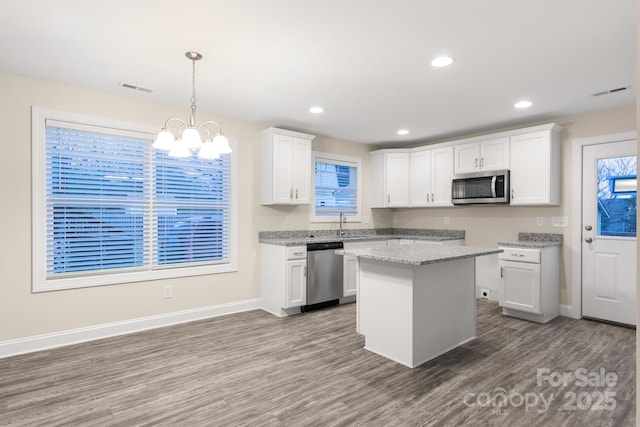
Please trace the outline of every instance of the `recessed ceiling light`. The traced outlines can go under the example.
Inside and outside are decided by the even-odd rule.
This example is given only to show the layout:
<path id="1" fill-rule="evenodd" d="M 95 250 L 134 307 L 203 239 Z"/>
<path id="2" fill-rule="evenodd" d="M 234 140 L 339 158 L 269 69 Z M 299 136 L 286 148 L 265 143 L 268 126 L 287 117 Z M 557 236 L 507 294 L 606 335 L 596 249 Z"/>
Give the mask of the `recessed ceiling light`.
<path id="1" fill-rule="evenodd" d="M 319 114 L 324 112 L 324 110 L 323 108 L 318 106 L 314 106 L 309 109 L 309 113 L 310 112 L 314 114 Z"/>
<path id="2" fill-rule="evenodd" d="M 514 104 L 514 107 L 520 109 L 528 108 L 532 106 L 532 102 L 527 100 L 522 100 L 524 101 L 520 101 Z"/>
<path id="3" fill-rule="evenodd" d="M 400 135 L 408 135 L 410 133 L 409 130 L 405 129 L 401 129 L 397 131 L 397 134 Z"/>
<path id="4" fill-rule="evenodd" d="M 431 65 L 434 67 L 444 67 L 450 65 L 454 62 L 454 58 L 449 56 L 440 56 L 431 61 Z"/>

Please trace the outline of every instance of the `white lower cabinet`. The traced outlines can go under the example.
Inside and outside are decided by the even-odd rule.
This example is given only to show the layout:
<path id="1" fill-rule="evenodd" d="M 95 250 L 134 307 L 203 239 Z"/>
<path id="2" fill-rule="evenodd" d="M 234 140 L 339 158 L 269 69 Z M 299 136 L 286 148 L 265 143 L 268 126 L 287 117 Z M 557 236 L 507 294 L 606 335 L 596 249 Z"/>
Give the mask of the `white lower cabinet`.
<path id="1" fill-rule="evenodd" d="M 306 305 L 307 277 L 307 255 L 306 246 L 285 246 L 265 244 L 260 244 L 260 276 L 261 308 L 280 317 L 300 313 L 300 306 Z"/>
<path id="2" fill-rule="evenodd" d="M 351 256 L 344 256 L 343 279 L 343 297 L 352 296 L 357 295 L 357 257 Z M 344 242 L 344 250 L 362 249 L 367 247 L 367 242 Z"/>
<path id="3" fill-rule="evenodd" d="M 357 257 L 349 256 L 344 256 L 343 281 L 343 297 L 353 296 L 357 295 Z M 372 240 L 374 241 L 358 242 L 344 242 L 344 250 L 369 248 L 387 246 L 387 240 Z"/>
<path id="4" fill-rule="evenodd" d="M 499 247 L 505 251 L 499 254 L 500 278 L 500 291 L 499 302 L 503 309 L 503 314 L 541 323 L 545 323 L 559 315 L 559 247 L 554 246 L 537 249 L 506 247 Z"/>

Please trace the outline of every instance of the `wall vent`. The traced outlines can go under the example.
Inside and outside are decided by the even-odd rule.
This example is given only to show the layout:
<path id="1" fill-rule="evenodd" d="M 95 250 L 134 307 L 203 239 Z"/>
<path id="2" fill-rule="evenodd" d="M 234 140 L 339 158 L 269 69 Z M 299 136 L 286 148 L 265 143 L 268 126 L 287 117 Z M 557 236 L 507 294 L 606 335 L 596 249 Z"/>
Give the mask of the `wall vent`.
<path id="1" fill-rule="evenodd" d="M 123 82 L 118 82 L 118 86 L 128 89 L 135 90 L 143 92 L 150 93 L 152 92 L 152 89 L 136 85 Z"/>
<path id="2" fill-rule="evenodd" d="M 621 87 L 613 89 L 592 94 L 592 96 L 596 97 L 599 96 L 611 94 L 618 92 L 624 91 L 630 89 L 630 86 L 623 86 L 625 87 Z"/>

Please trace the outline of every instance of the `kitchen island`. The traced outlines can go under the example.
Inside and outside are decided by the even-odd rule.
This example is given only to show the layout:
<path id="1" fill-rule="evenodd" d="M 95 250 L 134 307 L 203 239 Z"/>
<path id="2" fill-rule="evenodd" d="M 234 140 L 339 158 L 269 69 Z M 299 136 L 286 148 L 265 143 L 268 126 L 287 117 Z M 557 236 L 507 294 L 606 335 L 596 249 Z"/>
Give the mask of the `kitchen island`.
<path id="1" fill-rule="evenodd" d="M 476 335 L 475 282 L 475 257 L 503 252 L 499 249 L 459 246 L 400 246 L 345 250 L 340 252 L 344 255 L 357 257 L 358 290 L 357 295 L 357 331 L 365 336 L 365 349 L 407 366 L 413 368 L 474 339 Z"/>

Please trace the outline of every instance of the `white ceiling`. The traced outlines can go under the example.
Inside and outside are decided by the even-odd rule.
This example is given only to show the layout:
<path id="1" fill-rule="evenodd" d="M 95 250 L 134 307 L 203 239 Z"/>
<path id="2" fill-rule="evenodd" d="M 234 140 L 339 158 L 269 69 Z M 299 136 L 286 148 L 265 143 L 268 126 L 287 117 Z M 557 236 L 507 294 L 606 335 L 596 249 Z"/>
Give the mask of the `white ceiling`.
<path id="1" fill-rule="evenodd" d="M 200 51 L 205 58 L 197 64 L 198 109 L 219 115 L 360 142 L 399 146 L 550 119 L 555 117 L 635 103 L 635 0 L 393 0 L 111 0 L 107 1 L 67 0 L 4 1 L 0 22 L 0 72 L 12 73 L 184 106 L 186 118 L 191 92 L 191 63 L 183 55 L 188 50 Z M 454 65 L 444 69 L 431 68 L 430 61 L 441 53 L 456 57 Z M 118 86 L 119 81 L 150 88 L 152 93 L 137 92 Z M 596 98 L 591 94 L 628 85 L 632 89 Z M 534 102 L 528 110 L 515 110 L 512 104 L 524 98 Z M 325 108 L 323 115 L 312 115 L 307 110 L 316 104 Z M 395 135 L 400 127 L 411 130 L 408 136 Z"/>

